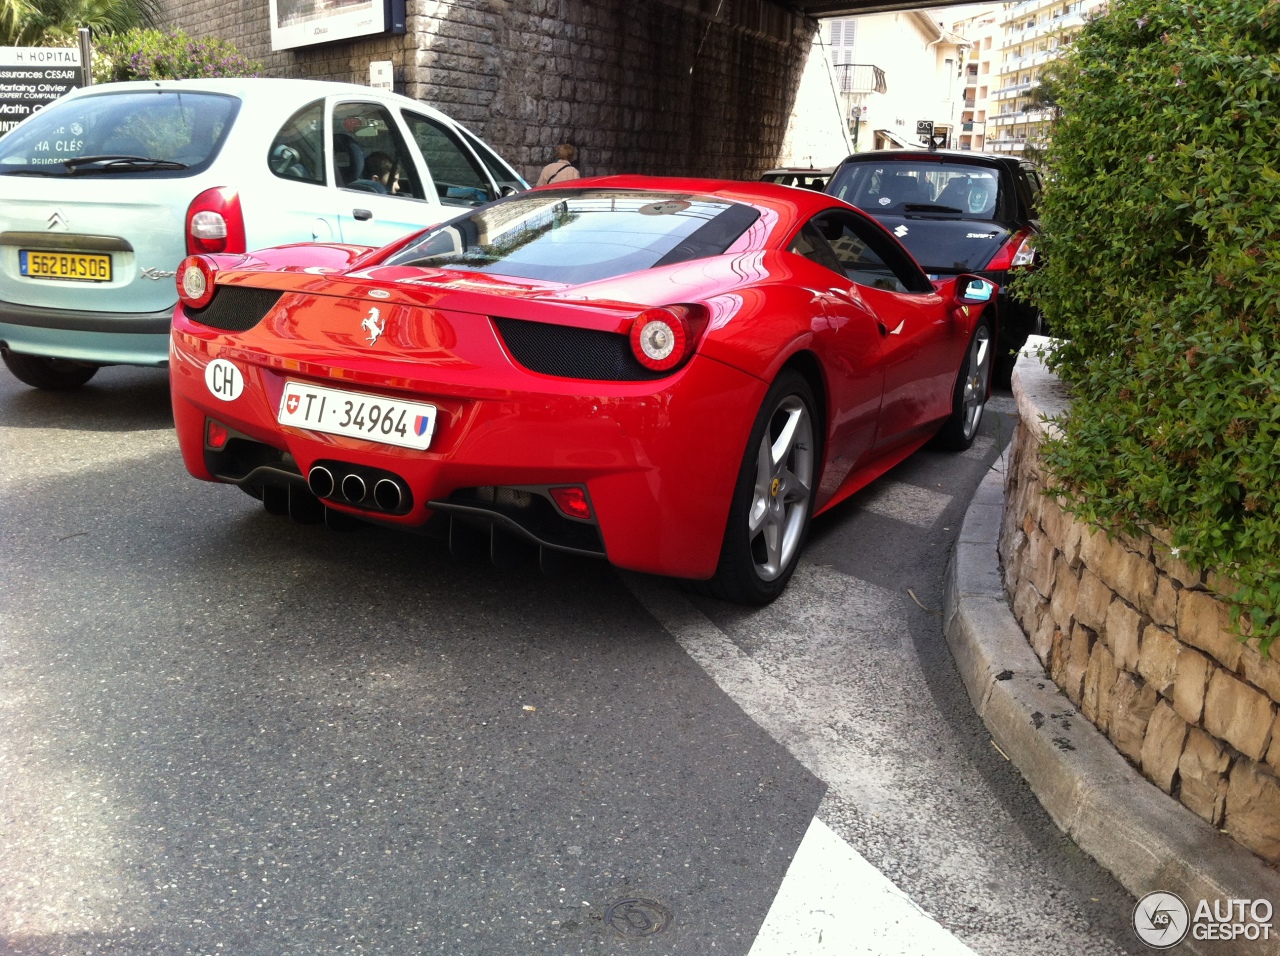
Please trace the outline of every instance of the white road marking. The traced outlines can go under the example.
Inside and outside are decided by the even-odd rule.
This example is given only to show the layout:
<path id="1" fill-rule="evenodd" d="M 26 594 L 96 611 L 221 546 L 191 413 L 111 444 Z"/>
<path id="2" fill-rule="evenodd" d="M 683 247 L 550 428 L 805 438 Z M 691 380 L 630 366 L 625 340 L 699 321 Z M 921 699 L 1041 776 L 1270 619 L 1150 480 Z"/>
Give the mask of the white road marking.
<path id="1" fill-rule="evenodd" d="M 875 727 L 862 722 L 853 741 L 848 729 L 860 721 L 839 705 L 839 693 L 830 680 L 815 681 L 801 668 L 792 669 L 776 646 L 763 650 L 758 658 L 746 653 L 685 597 L 660 580 L 627 573 L 622 576 L 633 594 L 686 651 L 746 713 L 836 794 L 824 799 L 824 806 L 853 803 L 861 810 L 897 815 L 915 812 L 902 804 L 911 798 L 894 782 L 899 773 L 896 741 L 878 740 Z M 841 953 L 912 954 L 971 952 L 913 903 L 850 846 L 820 823 L 795 873 L 789 873 L 769 915 L 769 936 L 755 956 L 791 953 L 819 956 Z M 847 631 L 884 627 L 876 622 L 901 618 L 900 600 L 893 593 L 826 568 L 801 565 L 784 595 L 760 613 L 762 628 L 793 654 L 798 644 L 816 652 L 839 650 Z M 842 903 L 839 907 L 815 904 L 811 891 L 817 874 L 843 874 L 839 883 L 823 875 L 821 879 Z M 866 907 L 850 902 L 872 882 L 879 902 L 868 897 Z M 842 676 L 847 681 L 865 680 L 866 670 L 857 666 Z M 873 941 L 878 948 L 849 949 L 847 940 Z M 830 948 L 813 948 L 817 935 L 839 941 Z M 920 940 L 920 949 L 902 949 L 908 939 Z M 901 903 L 885 905 L 888 893 Z M 834 612 L 841 620 L 823 619 Z"/>
<path id="2" fill-rule="evenodd" d="M 858 508 L 923 528 L 930 528 L 943 513 L 952 500 L 950 495 L 917 486 L 890 480 L 881 479 L 859 495 L 856 500 Z"/>
<path id="3" fill-rule="evenodd" d="M 859 954 L 890 956 L 973 956 L 973 951 L 949 933 L 819 819 L 813 819 L 795 855 L 748 956 L 855 956 Z"/>
<path id="4" fill-rule="evenodd" d="M 989 453 L 996 443 L 995 439 L 987 436 L 979 436 L 974 441 L 971 447 L 963 452 L 959 453 L 960 457 L 976 460 L 985 460 L 989 457 Z"/>
<path id="5" fill-rule="evenodd" d="M 989 396 L 986 405 L 986 409 L 993 411 L 1014 415 L 1018 414 L 1016 402 L 1011 395 L 1003 394 Z"/>
<path id="6" fill-rule="evenodd" d="M 941 926 L 984 956 L 1119 956 L 1127 950 L 1090 922 L 1095 916 L 1077 902 L 1078 892 L 1051 870 L 1041 873 L 1040 862 L 1054 859 L 1023 831 L 1027 821 L 1015 816 L 967 751 L 951 734 L 947 709 L 934 699 L 911 620 L 921 614 L 905 591 L 912 579 L 891 590 L 824 566 L 809 564 L 803 558 L 786 591 L 771 605 L 758 609 L 726 608 L 719 626 L 682 594 L 662 580 L 624 574 L 625 581 L 644 606 L 741 709 L 828 787 L 815 816 L 895 884 L 907 890 Z M 796 931 L 793 952 L 821 954 L 802 931 L 829 918 L 806 902 L 789 918 Z M 868 933 L 861 914 L 847 907 L 836 915 L 857 939 Z M 919 916 L 921 940 L 936 931 L 926 916 Z M 914 923 L 904 919 L 901 926 L 915 933 Z M 937 945 L 923 951 L 948 953 Z"/>

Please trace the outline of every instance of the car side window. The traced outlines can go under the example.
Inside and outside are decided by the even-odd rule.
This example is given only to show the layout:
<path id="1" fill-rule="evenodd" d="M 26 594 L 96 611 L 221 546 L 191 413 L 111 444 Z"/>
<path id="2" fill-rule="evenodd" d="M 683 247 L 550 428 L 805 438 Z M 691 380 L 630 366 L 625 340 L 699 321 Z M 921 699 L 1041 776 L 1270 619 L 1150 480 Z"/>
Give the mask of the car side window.
<path id="1" fill-rule="evenodd" d="M 294 113 L 279 130 L 269 149 L 268 166 L 276 177 L 324 186 L 326 165 L 323 127 L 324 100 L 317 100 Z"/>
<path id="2" fill-rule="evenodd" d="M 378 104 L 366 102 L 344 102 L 334 106 L 331 129 L 335 183 L 341 189 L 389 195 L 409 199 L 423 199 L 424 193 L 416 165 L 395 122 L 387 109 Z"/>
<path id="3" fill-rule="evenodd" d="M 430 118 L 404 110 L 403 115 L 415 140 L 425 159 L 439 198 L 444 205 L 470 206 L 481 205 L 496 197 L 490 196 L 490 182 L 484 170 L 452 130 Z"/>
<path id="4" fill-rule="evenodd" d="M 838 258 L 828 242 L 812 223 L 807 223 L 799 231 L 788 247 L 787 251 L 804 257 L 827 269 L 842 275 L 844 271 Z"/>
<path id="5" fill-rule="evenodd" d="M 810 224 L 827 242 L 839 262 L 841 272 L 856 284 L 901 293 L 933 291 L 933 286 L 911 258 L 876 226 L 854 215 L 837 210 L 830 210 L 815 217 Z"/>
<path id="6" fill-rule="evenodd" d="M 1042 191 L 1042 185 L 1038 173 L 1033 167 L 1023 166 L 1021 168 L 1026 180 L 1029 190 L 1029 199 L 1028 214 L 1033 218 L 1037 216 L 1040 196 Z"/>
<path id="7" fill-rule="evenodd" d="M 517 191 L 521 191 L 528 188 L 528 184 L 503 160 L 484 143 L 464 128 L 459 127 L 458 132 L 479 158 L 488 168 L 489 175 L 499 187 L 508 186 Z"/>

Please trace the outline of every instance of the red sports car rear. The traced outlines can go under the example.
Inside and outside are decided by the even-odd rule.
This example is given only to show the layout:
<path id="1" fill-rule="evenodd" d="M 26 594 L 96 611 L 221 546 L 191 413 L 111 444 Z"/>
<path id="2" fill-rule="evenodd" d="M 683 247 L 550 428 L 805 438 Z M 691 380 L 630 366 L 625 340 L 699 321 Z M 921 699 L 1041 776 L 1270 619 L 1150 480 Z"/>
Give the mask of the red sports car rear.
<path id="1" fill-rule="evenodd" d="M 629 178 L 576 182 L 573 189 L 540 189 L 500 201 L 381 250 L 327 245 L 281 247 L 244 256 L 192 257 L 179 272 L 180 302 L 173 324 L 171 370 L 175 416 L 186 467 L 198 478 L 237 484 L 275 510 L 305 520 L 367 518 L 406 526 L 445 525 L 458 548 L 482 534 L 496 558 L 524 546 L 605 557 L 621 567 L 711 582 L 712 593 L 758 604 L 779 594 L 794 567 L 811 515 L 861 487 L 939 431 L 957 446 L 971 441 L 986 397 L 993 319 L 984 311 L 994 287 L 968 278 L 936 289 L 888 234 L 867 217 L 829 197 L 766 185 Z"/>

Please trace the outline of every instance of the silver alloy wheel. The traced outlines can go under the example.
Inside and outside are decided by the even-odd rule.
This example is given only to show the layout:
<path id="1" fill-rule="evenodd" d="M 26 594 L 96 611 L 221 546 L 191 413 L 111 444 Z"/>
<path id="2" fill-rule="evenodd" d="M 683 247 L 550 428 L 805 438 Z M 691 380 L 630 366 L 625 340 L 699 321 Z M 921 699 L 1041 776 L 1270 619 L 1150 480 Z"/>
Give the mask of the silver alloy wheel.
<path id="1" fill-rule="evenodd" d="M 757 457 L 757 472 L 748 517 L 748 540 L 757 577 L 766 582 L 776 580 L 789 565 L 800 543 L 808 516 L 814 467 L 813 438 L 811 418 L 805 402 L 796 395 L 789 395 L 779 403 L 762 438 Z"/>
<path id="2" fill-rule="evenodd" d="M 963 409 L 963 436 L 966 441 L 971 440 L 977 431 L 983 415 L 989 385 L 991 353 L 991 335 L 988 327 L 984 322 L 977 327 L 970 345 L 966 365 L 966 377 L 961 398 Z"/>

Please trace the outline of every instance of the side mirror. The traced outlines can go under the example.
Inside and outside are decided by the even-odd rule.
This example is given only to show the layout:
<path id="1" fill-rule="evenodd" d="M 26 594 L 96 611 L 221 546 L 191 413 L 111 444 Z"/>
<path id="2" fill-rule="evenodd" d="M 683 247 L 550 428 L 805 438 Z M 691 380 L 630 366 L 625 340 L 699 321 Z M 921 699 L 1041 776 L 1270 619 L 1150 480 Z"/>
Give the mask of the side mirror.
<path id="1" fill-rule="evenodd" d="M 976 276 L 961 276 L 956 281 L 955 296 L 957 303 L 965 305 L 983 305 L 993 300 L 996 294 L 998 287 L 990 281 Z"/>

